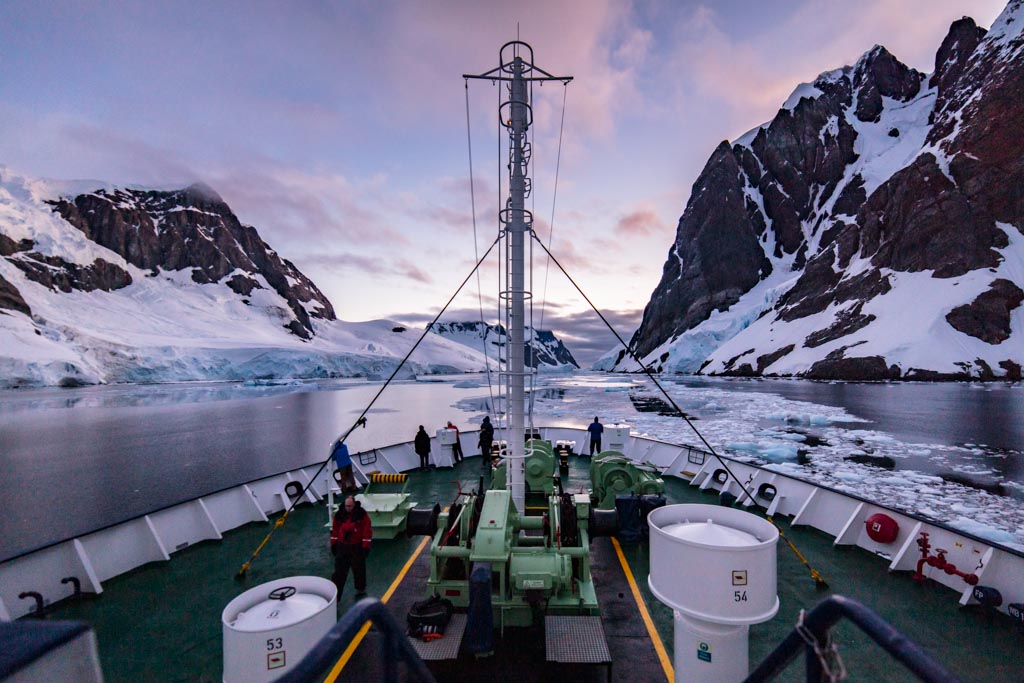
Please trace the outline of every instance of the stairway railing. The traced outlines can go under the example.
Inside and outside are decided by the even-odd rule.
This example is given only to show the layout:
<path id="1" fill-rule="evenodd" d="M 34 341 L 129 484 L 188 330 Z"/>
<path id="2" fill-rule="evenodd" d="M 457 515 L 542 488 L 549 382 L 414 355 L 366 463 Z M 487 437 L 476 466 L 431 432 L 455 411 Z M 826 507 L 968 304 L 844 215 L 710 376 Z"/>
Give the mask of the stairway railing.
<path id="1" fill-rule="evenodd" d="M 757 683 L 771 680 L 781 673 L 798 655 L 801 649 L 805 651 L 807 680 L 817 682 L 828 678 L 823 655 L 830 638 L 830 629 L 844 617 L 849 620 L 922 681 L 938 683 L 956 682 L 960 680 L 949 672 L 916 644 L 873 611 L 855 600 L 835 594 L 824 600 L 801 617 L 801 621 L 780 644 L 746 679 L 747 683 Z"/>
<path id="2" fill-rule="evenodd" d="M 348 647 L 366 622 L 372 622 L 380 631 L 383 637 L 380 646 L 380 660 L 385 668 L 382 680 L 390 683 L 399 681 L 399 663 L 404 662 L 408 668 L 409 679 L 429 683 L 435 683 L 435 679 L 409 642 L 404 630 L 387 610 L 384 604 L 376 598 L 364 598 L 354 605 L 293 669 L 277 679 L 277 683 L 304 683 L 323 680 L 324 675 Z"/>

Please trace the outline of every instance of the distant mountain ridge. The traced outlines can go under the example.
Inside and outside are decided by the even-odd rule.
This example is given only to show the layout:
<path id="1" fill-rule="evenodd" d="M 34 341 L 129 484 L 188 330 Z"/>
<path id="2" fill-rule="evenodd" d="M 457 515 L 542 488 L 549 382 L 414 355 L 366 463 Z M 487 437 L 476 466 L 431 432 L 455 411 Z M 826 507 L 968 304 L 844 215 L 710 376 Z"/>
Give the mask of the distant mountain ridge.
<path id="1" fill-rule="evenodd" d="M 659 370 L 734 375 L 793 375 L 825 379 L 1020 378 L 1024 354 L 1024 127 L 1024 0 L 1012 0 L 988 32 L 967 18 L 954 22 L 937 52 L 934 71 L 929 77 L 903 64 L 882 46 L 873 47 L 852 66 L 821 74 L 813 83 L 800 85 L 772 121 L 715 150 L 695 184 L 659 281 L 630 345 L 646 363 Z M 595 367 L 625 371 L 637 370 L 635 363 L 613 350 Z"/>
<path id="2" fill-rule="evenodd" d="M 441 322 L 433 324 L 431 331 L 443 337 L 478 350 L 487 349 L 486 354 L 493 361 L 505 361 L 506 331 L 502 325 L 494 325 L 477 321 L 468 322 Z M 555 368 L 564 367 L 580 368 L 577 362 L 561 340 L 557 339 L 552 331 L 537 330 L 527 327 L 525 333 L 526 338 L 524 359 L 528 367 L 536 368 L 546 366 Z"/>
<path id="3" fill-rule="evenodd" d="M 219 195 L 201 184 L 174 191 L 123 189 L 92 182 L 68 183 L 30 178 L 0 165 L 0 387 L 201 380 L 234 380 L 389 375 L 419 335 L 389 320 L 354 323 L 337 320 L 332 305 L 311 280 L 264 242 L 254 227 L 242 224 Z M 482 371 L 486 364 L 482 351 L 429 333 L 412 358 L 406 374 Z"/>

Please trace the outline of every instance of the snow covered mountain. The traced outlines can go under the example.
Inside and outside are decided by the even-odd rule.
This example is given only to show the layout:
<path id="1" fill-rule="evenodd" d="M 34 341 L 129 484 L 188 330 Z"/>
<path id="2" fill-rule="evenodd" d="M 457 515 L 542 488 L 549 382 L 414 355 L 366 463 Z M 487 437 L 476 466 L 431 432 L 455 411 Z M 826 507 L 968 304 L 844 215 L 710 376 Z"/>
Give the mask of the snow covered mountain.
<path id="1" fill-rule="evenodd" d="M 97 182 L 65 183 L 28 178 L 0 165 L 0 387 L 127 382 L 387 375 L 420 335 L 392 321 L 353 323 L 336 320 L 331 304 L 309 279 L 262 241 L 254 227 L 242 225 L 221 198 L 203 185 L 170 192 L 113 188 Z M 409 373 L 479 371 L 486 365 L 482 352 L 430 333 L 413 356 Z"/>
<path id="2" fill-rule="evenodd" d="M 817 378 L 875 379 L 1020 378 L 1024 354 L 1024 180 L 1024 0 L 1012 0 L 987 33 L 967 17 L 953 23 L 936 56 L 934 73 L 927 76 L 902 64 L 883 47 L 875 46 L 853 65 L 821 74 L 813 83 L 800 85 L 773 119 L 730 143 L 720 143 L 695 183 L 658 285 L 630 344 L 645 362 L 661 371 L 745 375 L 795 375 Z M 595 366 L 603 369 L 636 370 L 636 364 L 613 350 Z"/>
<path id="3" fill-rule="evenodd" d="M 433 325 L 432 331 L 442 337 L 459 343 L 479 351 L 486 348 L 488 358 L 494 363 L 507 360 L 504 353 L 506 331 L 502 325 L 483 324 L 479 322 L 441 322 Z M 535 368 L 580 368 L 571 353 L 551 331 L 537 330 L 527 327 L 526 332 L 525 359 L 527 366 Z"/>

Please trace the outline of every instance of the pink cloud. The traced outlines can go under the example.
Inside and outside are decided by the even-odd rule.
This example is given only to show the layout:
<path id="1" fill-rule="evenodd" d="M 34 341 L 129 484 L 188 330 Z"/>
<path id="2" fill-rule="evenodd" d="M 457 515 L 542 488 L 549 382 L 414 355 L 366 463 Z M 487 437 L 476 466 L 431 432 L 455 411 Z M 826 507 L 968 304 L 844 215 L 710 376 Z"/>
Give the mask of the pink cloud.
<path id="1" fill-rule="evenodd" d="M 646 236 L 659 233 L 664 230 L 664 224 L 653 209 L 639 209 L 623 216 L 617 221 L 615 229 L 618 233 L 629 237 Z"/>
<path id="2" fill-rule="evenodd" d="M 310 266 L 326 272 L 344 275 L 348 269 L 371 275 L 395 275 L 426 284 L 433 284 L 434 279 L 416 264 L 404 258 L 386 257 L 371 257 L 348 253 L 326 254 L 306 255 L 301 258 L 303 265 Z"/>
<path id="3" fill-rule="evenodd" d="M 335 243 L 339 240 L 361 244 L 392 245 L 409 244 L 409 238 L 391 227 L 391 218 L 378 206 L 374 195 L 381 180 L 375 177 L 364 183 L 354 183 L 339 173 L 327 171 L 318 173 L 266 162 L 251 162 L 222 173 L 214 172 L 207 177 L 207 182 L 218 191 L 235 210 L 243 221 L 254 224 L 257 228 L 286 243 L 315 241 L 325 244 Z"/>

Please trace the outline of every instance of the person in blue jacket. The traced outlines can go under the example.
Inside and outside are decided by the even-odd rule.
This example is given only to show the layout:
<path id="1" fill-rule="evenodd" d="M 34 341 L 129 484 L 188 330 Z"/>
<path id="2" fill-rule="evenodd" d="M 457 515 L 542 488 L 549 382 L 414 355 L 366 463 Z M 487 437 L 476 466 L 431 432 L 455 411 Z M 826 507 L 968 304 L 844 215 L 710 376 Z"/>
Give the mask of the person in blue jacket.
<path id="1" fill-rule="evenodd" d="M 590 457 L 596 452 L 600 453 L 601 449 L 601 443 L 604 427 L 599 421 L 598 417 L 596 415 L 593 422 L 588 426 L 588 430 L 590 437 Z"/>
<path id="2" fill-rule="evenodd" d="M 358 486 L 356 483 L 353 472 L 353 466 L 347 445 L 339 439 L 335 444 L 332 454 L 336 469 L 338 470 L 340 479 L 339 483 L 343 493 L 352 493 L 358 491 Z"/>

